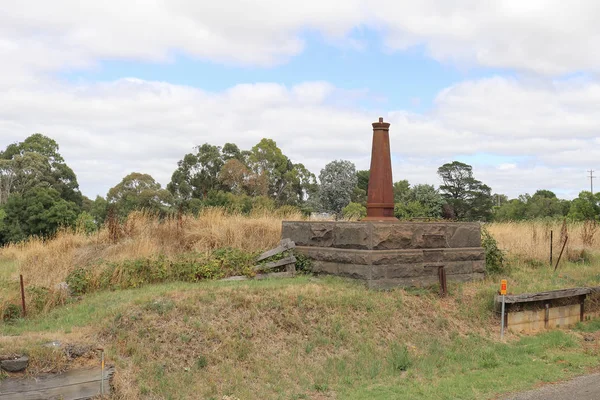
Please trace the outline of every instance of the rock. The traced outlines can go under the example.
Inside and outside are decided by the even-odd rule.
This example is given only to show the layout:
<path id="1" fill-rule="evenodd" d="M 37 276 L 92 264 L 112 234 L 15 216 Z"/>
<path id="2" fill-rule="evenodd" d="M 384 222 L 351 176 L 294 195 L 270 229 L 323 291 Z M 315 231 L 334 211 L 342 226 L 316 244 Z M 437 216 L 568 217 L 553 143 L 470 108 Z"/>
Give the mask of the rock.
<path id="1" fill-rule="evenodd" d="M 29 359 L 27 356 L 22 356 L 15 359 L 8 360 L 4 360 L 0 362 L 0 367 L 4 370 L 10 372 L 18 372 L 22 371 L 26 369 L 28 365 Z"/>
<path id="2" fill-rule="evenodd" d="M 70 358 L 78 358 L 83 356 L 92 350 L 92 347 L 88 345 L 74 344 L 68 344 L 65 348 L 65 354 Z"/>

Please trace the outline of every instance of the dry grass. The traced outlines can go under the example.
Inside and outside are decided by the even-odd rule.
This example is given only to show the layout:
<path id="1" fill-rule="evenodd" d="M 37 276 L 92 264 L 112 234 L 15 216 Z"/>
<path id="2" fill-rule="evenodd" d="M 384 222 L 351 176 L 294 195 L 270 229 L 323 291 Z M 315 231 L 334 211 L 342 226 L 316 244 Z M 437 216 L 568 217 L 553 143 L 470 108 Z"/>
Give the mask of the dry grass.
<path id="1" fill-rule="evenodd" d="M 488 230 L 497 241 L 501 248 L 513 255 L 533 260 L 549 261 L 550 243 L 550 232 L 553 231 L 553 248 L 554 260 L 556 260 L 564 243 L 565 231 L 568 236 L 568 240 L 565 249 L 565 254 L 569 260 L 576 261 L 583 250 L 594 252 L 600 251 L 600 243 L 597 222 L 574 222 L 570 223 L 545 221 L 525 221 L 521 222 L 513 222 L 493 223 L 486 226 Z"/>
<path id="2" fill-rule="evenodd" d="M 220 209 L 206 209 L 197 217 L 187 216 L 175 217 L 160 221 L 153 215 L 142 213 L 132 213 L 125 222 L 118 226 L 118 239 L 115 244 L 107 227 L 91 235 L 73 230 L 60 231 L 52 240 L 32 239 L 23 243 L 8 246 L 0 251 L 0 258 L 16 260 L 19 273 L 23 274 L 29 284 L 51 288 L 58 283 L 63 281 L 70 271 L 79 266 L 84 266 L 99 260 L 112 261 L 119 261 L 151 257 L 160 254 L 172 256 L 185 252 L 205 252 L 220 248 L 230 247 L 250 252 L 262 250 L 275 246 L 280 240 L 282 219 L 301 219 L 301 214 L 281 215 L 276 212 L 261 212 L 248 216 L 227 213 Z"/>

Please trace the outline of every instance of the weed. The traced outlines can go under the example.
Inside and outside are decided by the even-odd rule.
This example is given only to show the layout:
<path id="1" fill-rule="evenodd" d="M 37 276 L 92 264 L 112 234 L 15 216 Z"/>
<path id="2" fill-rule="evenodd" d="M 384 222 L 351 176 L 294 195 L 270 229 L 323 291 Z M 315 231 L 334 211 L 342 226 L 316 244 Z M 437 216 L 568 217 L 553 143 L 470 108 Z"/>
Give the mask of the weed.
<path id="1" fill-rule="evenodd" d="M 203 369 L 207 367 L 208 365 L 208 361 L 206 357 L 207 356 L 201 355 L 197 358 L 196 363 L 196 367 L 199 369 Z"/>
<path id="2" fill-rule="evenodd" d="M 482 247 L 485 249 L 486 271 L 489 274 L 496 274 L 504 272 L 505 268 L 504 253 L 500 249 L 496 240 L 488 231 L 485 227 L 482 227 Z"/>
<path id="3" fill-rule="evenodd" d="M 411 361 L 409 353 L 406 345 L 401 345 L 395 341 L 390 347 L 388 360 L 392 369 L 396 371 L 405 371 L 411 366 Z"/>

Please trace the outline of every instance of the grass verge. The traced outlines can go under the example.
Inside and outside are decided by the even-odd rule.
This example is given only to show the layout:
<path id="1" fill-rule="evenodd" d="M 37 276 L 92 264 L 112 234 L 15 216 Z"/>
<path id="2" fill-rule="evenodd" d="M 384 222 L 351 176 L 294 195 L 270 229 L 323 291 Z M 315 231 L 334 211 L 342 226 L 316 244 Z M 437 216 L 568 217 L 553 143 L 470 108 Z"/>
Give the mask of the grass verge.
<path id="1" fill-rule="evenodd" d="M 333 278 L 320 279 L 300 277 L 294 279 L 241 282 L 204 282 L 197 284 L 176 283 L 146 286 L 142 288 L 90 294 L 78 303 L 54 309 L 45 315 L 0 326 L 0 352 L 31 349 L 48 340 L 88 340 L 104 346 L 110 361 L 116 364 L 118 371 L 115 381 L 118 394 L 125 399 L 144 398 L 221 399 L 227 396 L 242 399 L 309 399 L 332 398 L 357 399 L 480 399 L 583 373 L 598 365 L 598 348 L 587 346 L 580 334 L 556 331 L 530 337 L 509 336 L 508 343 L 498 343 L 494 318 L 485 306 L 478 308 L 481 298 L 469 285 L 453 285 L 455 296 L 441 300 L 433 292 L 396 290 L 388 292 L 370 291 L 355 283 Z M 476 310 L 469 314 L 464 309 Z"/>

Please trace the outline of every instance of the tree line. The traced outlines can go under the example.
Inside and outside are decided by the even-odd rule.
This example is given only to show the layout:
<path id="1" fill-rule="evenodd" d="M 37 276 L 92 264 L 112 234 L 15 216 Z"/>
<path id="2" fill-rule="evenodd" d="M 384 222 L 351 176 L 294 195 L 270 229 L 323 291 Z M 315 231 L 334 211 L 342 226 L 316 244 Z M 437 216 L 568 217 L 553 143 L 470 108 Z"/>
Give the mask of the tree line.
<path id="1" fill-rule="evenodd" d="M 76 226 L 91 232 L 103 224 L 109 214 L 122 218 L 135 210 L 146 210 L 164 216 L 174 213 L 197 213 L 205 207 L 222 207 L 232 212 L 248 213 L 256 209 L 271 210 L 282 206 L 307 214 L 328 213 L 338 217 L 359 218 L 365 215 L 369 180 L 369 170 L 357 170 L 352 161 L 336 160 L 329 163 L 320 171 L 318 178 L 301 163 L 295 163 L 286 156 L 273 140 L 264 138 L 249 150 L 241 150 L 234 142 L 219 146 L 206 143 L 196 147 L 178 162 L 170 181 L 164 189 L 150 174 L 135 171 L 126 176 L 104 195 L 91 200 L 81 193 L 76 175 L 60 154 L 58 142 L 37 132 L 21 142 L 10 144 L 0 152 L 0 244 L 21 241 L 32 235 L 49 236 L 62 226 Z M 476 179 L 470 165 L 456 161 L 440 166 L 437 171 L 440 179 L 440 187 L 426 184 L 411 185 L 406 179 L 394 183 L 395 214 L 400 219 L 428 218 L 467 221 L 499 221 L 566 217 L 576 220 L 598 219 L 600 212 L 600 196 L 584 191 L 575 200 L 561 200 L 551 191 L 539 190 L 532 195 L 526 194 L 510 200 L 505 195 L 493 194 L 489 186 Z"/>

